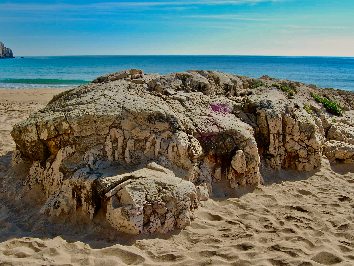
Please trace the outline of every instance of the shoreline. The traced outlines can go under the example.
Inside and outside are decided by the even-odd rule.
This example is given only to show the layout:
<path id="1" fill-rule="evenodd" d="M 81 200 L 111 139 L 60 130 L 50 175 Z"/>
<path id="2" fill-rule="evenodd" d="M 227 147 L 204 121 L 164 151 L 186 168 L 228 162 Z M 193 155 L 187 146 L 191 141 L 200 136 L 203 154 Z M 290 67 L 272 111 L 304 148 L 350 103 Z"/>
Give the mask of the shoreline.
<path id="1" fill-rule="evenodd" d="M 0 87 L 27 87 L 31 88 L 36 86 L 41 87 L 45 86 L 58 88 L 60 84 L 78 85 L 77 81 L 89 82 L 98 77 L 105 74 L 133 68 L 142 70 L 146 73 L 154 73 L 165 74 L 195 69 L 216 70 L 222 72 L 256 78 L 266 75 L 279 79 L 284 79 L 311 84 L 315 84 L 319 87 L 339 89 L 350 91 L 354 89 L 352 84 L 353 76 L 352 58 L 344 57 L 297 57 L 287 56 L 227 55 L 223 56 L 215 55 L 200 56 L 196 55 L 183 55 L 155 56 L 147 55 L 143 56 L 119 55 L 96 56 L 73 56 L 69 57 L 63 56 L 26 57 L 25 59 L 16 59 L 16 65 L 10 62 L 0 66 Z M 15 84 L 10 83 L 12 79 L 16 81 Z M 6 84 L 1 84 L 1 80 L 5 80 Z M 50 74 L 45 70 L 51 69 Z M 8 67 L 12 67 L 10 73 Z M 26 80 L 31 80 L 27 84 Z"/>

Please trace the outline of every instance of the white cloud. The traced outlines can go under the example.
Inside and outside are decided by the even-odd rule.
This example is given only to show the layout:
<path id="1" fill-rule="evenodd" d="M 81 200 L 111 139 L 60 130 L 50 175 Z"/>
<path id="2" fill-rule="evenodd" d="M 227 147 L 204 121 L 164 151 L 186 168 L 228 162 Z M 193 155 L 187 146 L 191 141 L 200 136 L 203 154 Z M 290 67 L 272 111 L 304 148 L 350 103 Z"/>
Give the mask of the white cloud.
<path id="1" fill-rule="evenodd" d="M 238 27 L 228 26 L 204 26 L 202 27 L 212 28 L 227 29 L 233 29 L 231 30 L 240 29 Z"/>
<path id="2" fill-rule="evenodd" d="M 279 2 L 288 1 L 286 0 L 199 0 L 195 0 L 193 1 L 180 1 L 158 2 L 131 2 L 109 3 L 101 3 L 104 4 L 113 4 L 125 6 L 162 6 L 173 5 L 177 6 L 186 5 L 232 5 L 247 4 L 251 4 L 265 2 Z"/>
<path id="3" fill-rule="evenodd" d="M 72 5 L 60 4 L 56 4 L 52 5 L 48 4 L 18 4 L 20 3 L 13 4 L 10 3 L 6 4 L 0 4 L 0 11 L 41 11 L 70 10 L 74 10 L 87 8 L 87 6 Z"/>
<path id="4" fill-rule="evenodd" d="M 258 15 L 253 14 L 252 17 L 241 16 L 237 15 L 197 15 L 183 16 L 186 18 L 204 18 L 213 19 L 230 20 L 237 20 L 256 21 L 278 21 L 282 19 L 264 18 L 255 17 Z"/>
<path id="5" fill-rule="evenodd" d="M 291 25 L 285 25 L 283 26 L 291 28 L 306 29 L 354 29 L 354 27 L 344 26 L 307 26 Z"/>
<path id="6" fill-rule="evenodd" d="M 110 9 L 114 8 L 119 9 L 125 9 L 155 7 L 160 7 L 173 6 L 178 7 L 185 6 L 218 5 L 232 5 L 251 4 L 255 4 L 263 2 L 278 2 L 289 1 L 287 0 L 217 0 L 196 0 L 192 1 L 183 1 L 149 2 L 103 2 L 99 3 L 78 5 L 70 4 L 45 4 L 35 3 L 31 4 L 13 3 L 6 3 L 0 4 L 0 11 L 40 11 L 63 10 L 76 10 L 93 9 L 91 8 L 100 9 Z"/>

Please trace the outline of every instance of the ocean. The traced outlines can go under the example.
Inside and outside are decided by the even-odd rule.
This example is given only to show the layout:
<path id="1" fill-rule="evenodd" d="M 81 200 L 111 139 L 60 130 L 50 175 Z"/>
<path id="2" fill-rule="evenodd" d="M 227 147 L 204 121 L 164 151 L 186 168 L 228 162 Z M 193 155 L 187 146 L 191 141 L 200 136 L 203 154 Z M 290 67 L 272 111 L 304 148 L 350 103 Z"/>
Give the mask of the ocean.
<path id="1" fill-rule="evenodd" d="M 0 60 L 0 88 L 72 88 L 82 84 L 87 83 L 100 76 L 109 73 L 134 68 L 141 69 L 146 73 L 156 73 L 163 74 L 197 69 L 202 70 L 215 70 L 228 73 L 258 78 L 264 75 L 280 79 L 287 79 L 316 85 L 323 88 L 330 88 L 354 91 L 354 57 L 296 57 L 274 56 L 39 56 Z"/>

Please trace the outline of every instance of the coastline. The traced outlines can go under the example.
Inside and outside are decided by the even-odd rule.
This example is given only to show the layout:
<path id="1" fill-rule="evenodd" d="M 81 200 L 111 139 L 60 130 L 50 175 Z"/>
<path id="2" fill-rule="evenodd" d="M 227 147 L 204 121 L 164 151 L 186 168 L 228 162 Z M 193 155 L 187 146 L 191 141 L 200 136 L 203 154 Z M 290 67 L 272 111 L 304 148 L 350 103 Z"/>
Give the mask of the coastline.
<path id="1" fill-rule="evenodd" d="M 141 56 L 130 56 L 108 55 L 106 56 L 41 56 L 27 57 L 23 59 L 5 60 L 0 65 L 0 87 L 11 88 L 37 88 L 51 87 L 58 88 L 67 86 L 72 88 L 82 84 L 88 83 L 97 77 L 106 74 L 128 69 L 140 69 L 147 73 L 156 73 L 163 74 L 186 71 L 194 69 L 215 70 L 222 72 L 256 78 L 266 75 L 279 79 L 284 79 L 311 84 L 315 84 L 319 87 L 339 89 L 350 91 L 354 90 L 352 83 L 353 77 L 353 66 L 354 58 L 336 57 L 301 57 L 279 56 L 239 56 L 235 55 L 225 56 L 216 56 L 212 55 L 206 56 L 189 55 L 181 56 L 153 56 L 149 55 Z"/>

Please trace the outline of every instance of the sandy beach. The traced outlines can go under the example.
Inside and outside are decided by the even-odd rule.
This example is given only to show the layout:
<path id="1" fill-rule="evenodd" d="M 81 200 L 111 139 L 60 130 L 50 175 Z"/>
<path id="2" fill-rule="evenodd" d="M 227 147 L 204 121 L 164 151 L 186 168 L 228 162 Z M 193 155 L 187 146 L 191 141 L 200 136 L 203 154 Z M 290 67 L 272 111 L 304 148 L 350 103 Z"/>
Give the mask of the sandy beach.
<path id="1" fill-rule="evenodd" d="M 303 265 L 354 265 L 354 165 L 331 165 L 324 156 L 320 170 L 304 173 L 287 170 L 280 171 L 277 176 L 272 176 L 263 169 L 264 185 L 240 190 L 238 194 L 231 198 L 208 199 L 195 212 L 196 218 L 186 229 L 173 231 L 169 234 L 151 237 L 145 235 L 134 237 L 117 233 L 99 214 L 91 221 L 88 215 L 77 214 L 66 217 L 48 217 L 39 213 L 44 200 L 39 189 L 21 196 L 8 193 L 8 186 L 16 184 L 16 180 L 4 179 L 11 165 L 11 156 L 15 146 L 10 134 L 13 125 L 27 118 L 31 112 L 41 109 L 54 95 L 63 91 L 58 89 L 0 89 L 0 243 L 0 265 Z"/>
<path id="2" fill-rule="evenodd" d="M 15 145 L 11 137 L 10 132 L 14 124 L 23 120 L 31 113 L 44 107 L 47 102 L 52 99 L 53 95 L 57 94 L 65 90 L 62 89 L 0 89 L 0 121 L 1 125 L 0 132 L 0 156 L 4 155 L 8 152 L 14 150 Z"/>

